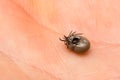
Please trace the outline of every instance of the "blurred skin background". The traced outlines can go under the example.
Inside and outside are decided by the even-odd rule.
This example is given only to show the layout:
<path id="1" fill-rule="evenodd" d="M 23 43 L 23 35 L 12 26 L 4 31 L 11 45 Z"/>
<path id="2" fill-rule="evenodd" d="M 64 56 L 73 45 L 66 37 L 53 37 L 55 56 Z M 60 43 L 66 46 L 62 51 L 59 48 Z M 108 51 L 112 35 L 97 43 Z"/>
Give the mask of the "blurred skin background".
<path id="1" fill-rule="evenodd" d="M 120 0 L 0 0 L 0 80 L 120 80 L 120 36 Z M 69 51 L 66 47 L 63 42 L 58 39 L 64 35 L 68 35 L 71 30 L 75 31 L 79 33 L 85 33 L 82 35 L 89 39 L 91 43 L 91 47 L 87 55 L 83 56 L 78 55 L 73 52 Z"/>

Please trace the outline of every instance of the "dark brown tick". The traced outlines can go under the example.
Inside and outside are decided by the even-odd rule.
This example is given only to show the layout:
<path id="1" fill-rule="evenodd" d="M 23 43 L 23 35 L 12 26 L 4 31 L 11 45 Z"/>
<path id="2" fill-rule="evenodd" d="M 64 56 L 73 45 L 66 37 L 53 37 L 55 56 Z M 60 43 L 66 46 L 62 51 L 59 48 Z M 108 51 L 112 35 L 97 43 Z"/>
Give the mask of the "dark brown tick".
<path id="1" fill-rule="evenodd" d="M 67 47 L 69 49 L 75 52 L 80 53 L 86 52 L 90 47 L 90 43 L 88 39 L 82 36 L 81 37 L 82 33 L 78 33 L 74 32 L 71 31 L 68 36 L 65 36 L 65 34 L 63 39 L 59 38 L 61 42 L 62 41 L 63 41 Z"/>

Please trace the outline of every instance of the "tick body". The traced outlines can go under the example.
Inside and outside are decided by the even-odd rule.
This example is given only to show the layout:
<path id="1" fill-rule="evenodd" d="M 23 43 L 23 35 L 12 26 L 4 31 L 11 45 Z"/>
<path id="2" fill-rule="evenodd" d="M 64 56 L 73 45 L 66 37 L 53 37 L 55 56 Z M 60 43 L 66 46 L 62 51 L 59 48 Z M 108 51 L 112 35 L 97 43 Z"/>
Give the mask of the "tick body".
<path id="1" fill-rule="evenodd" d="M 69 49 L 77 53 L 82 53 L 87 51 L 90 47 L 90 43 L 88 39 L 82 36 L 82 33 L 78 33 L 74 32 L 71 31 L 68 36 L 65 36 L 65 34 L 63 39 L 60 38 L 60 40 L 64 42 L 68 49 Z"/>

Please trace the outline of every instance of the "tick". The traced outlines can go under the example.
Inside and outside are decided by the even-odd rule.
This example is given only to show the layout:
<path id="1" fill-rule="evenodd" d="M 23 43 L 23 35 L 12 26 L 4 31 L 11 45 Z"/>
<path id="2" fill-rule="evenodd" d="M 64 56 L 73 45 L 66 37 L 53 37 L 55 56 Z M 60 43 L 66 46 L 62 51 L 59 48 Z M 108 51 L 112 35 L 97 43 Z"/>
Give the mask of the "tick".
<path id="1" fill-rule="evenodd" d="M 78 33 L 74 32 L 71 31 L 68 36 L 65 36 L 65 34 L 63 39 L 59 38 L 61 42 L 62 41 L 63 41 L 67 47 L 69 49 L 75 52 L 80 53 L 86 52 L 90 47 L 90 41 L 86 38 L 82 36 L 82 33 Z"/>

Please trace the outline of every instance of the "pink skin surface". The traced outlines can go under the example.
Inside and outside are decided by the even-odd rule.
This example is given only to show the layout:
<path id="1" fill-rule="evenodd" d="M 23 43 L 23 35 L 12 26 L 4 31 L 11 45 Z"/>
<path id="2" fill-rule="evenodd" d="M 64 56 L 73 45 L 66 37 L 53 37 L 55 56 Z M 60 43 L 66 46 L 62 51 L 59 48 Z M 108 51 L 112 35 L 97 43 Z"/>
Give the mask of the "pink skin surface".
<path id="1" fill-rule="evenodd" d="M 120 0 L 0 0 L 0 80 L 120 80 L 120 24 Z M 91 48 L 90 49 L 85 56 L 78 55 L 71 51 L 67 49 L 63 42 L 58 39 L 64 36 L 62 35 L 68 35 L 71 30 L 81 33 L 90 40 L 91 44 Z"/>

